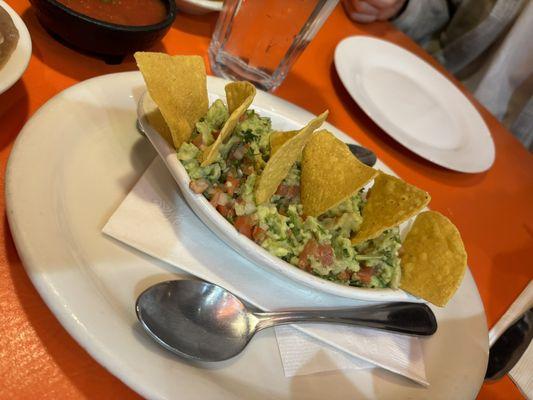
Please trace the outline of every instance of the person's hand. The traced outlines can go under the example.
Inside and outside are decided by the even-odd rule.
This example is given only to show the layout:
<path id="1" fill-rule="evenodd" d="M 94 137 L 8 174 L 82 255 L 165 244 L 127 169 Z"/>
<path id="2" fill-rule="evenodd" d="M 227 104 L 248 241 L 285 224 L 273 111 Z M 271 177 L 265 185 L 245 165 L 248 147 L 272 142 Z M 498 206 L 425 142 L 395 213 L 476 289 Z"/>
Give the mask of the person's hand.
<path id="1" fill-rule="evenodd" d="M 344 7 L 347 14 L 353 21 L 361 23 L 369 23 L 377 21 L 384 21 L 396 16 L 403 7 L 407 0 L 343 0 Z"/>

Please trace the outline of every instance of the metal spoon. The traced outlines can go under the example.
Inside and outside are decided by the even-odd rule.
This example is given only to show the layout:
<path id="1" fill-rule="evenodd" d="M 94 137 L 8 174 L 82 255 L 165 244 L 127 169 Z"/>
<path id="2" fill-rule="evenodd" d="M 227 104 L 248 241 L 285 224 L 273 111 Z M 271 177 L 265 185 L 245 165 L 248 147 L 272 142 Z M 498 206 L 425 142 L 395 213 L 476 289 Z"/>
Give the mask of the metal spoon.
<path id="1" fill-rule="evenodd" d="M 364 147 L 354 144 L 347 144 L 349 148 L 352 153 L 357 158 L 363 163 L 370 167 L 374 166 L 377 160 L 375 153 L 368 149 Z M 146 123 L 146 119 L 142 117 L 145 115 L 145 108 L 146 104 L 144 104 L 146 97 L 146 91 L 140 98 L 138 103 L 137 112 L 138 118 L 136 122 L 136 127 L 138 131 L 141 135 L 146 136 L 144 124 Z"/>
<path id="2" fill-rule="evenodd" d="M 377 161 L 377 157 L 374 152 L 364 147 L 354 144 L 346 144 L 354 156 L 359 159 L 362 163 L 370 167 L 374 166 Z"/>
<path id="3" fill-rule="evenodd" d="M 516 364 L 528 348 L 533 338 L 533 308 L 532 307 L 507 328 L 491 347 L 489 351 L 489 359 L 485 376 L 485 380 L 498 380 L 508 373 Z"/>
<path id="4" fill-rule="evenodd" d="M 144 291 L 138 298 L 136 304 L 136 313 L 143 327 L 154 340 L 167 349 L 181 356 L 199 361 L 221 361 L 234 357 L 243 350 L 257 331 L 280 324 L 319 322 L 340 323 L 367 327 L 399 333 L 425 336 L 434 334 L 438 326 L 434 314 L 428 306 L 424 304 L 402 302 L 398 303 L 389 303 L 346 309 L 334 309 L 268 312 L 252 312 L 240 299 L 221 287 L 207 282 L 192 280 L 176 280 L 158 283 Z"/>

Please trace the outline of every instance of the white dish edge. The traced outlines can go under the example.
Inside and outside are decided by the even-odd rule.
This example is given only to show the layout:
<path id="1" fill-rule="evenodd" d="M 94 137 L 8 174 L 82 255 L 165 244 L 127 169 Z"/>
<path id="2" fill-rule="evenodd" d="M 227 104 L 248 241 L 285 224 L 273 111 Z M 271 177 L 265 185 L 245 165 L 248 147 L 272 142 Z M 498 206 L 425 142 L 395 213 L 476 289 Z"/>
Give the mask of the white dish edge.
<path id="1" fill-rule="evenodd" d="M 190 179 L 187 172 L 181 163 L 177 160 L 176 152 L 155 130 L 151 128 L 145 116 L 141 113 L 139 120 L 148 138 L 166 165 L 180 189 L 185 199 L 189 205 L 202 221 L 207 226 L 218 236 L 237 252 L 258 266 L 282 275 L 294 281 L 324 292 L 343 297 L 367 301 L 408 301 L 417 302 L 422 301 L 400 289 L 372 289 L 341 285 L 315 276 L 296 267 L 272 255 L 266 250 L 238 232 L 209 202 L 203 195 L 193 193 L 189 187 Z M 333 130 L 331 125 L 325 122 L 324 127 Z M 210 80 L 221 78 L 208 77 L 208 87 Z M 254 105 L 261 109 L 260 104 Z"/>

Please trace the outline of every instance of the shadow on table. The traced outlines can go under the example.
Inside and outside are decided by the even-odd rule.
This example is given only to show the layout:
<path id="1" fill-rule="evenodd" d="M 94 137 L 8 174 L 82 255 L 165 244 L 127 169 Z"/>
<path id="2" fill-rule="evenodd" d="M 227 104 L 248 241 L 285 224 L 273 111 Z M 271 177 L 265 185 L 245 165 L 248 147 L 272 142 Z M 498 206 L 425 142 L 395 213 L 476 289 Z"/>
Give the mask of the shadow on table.
<path id="1" fill-rule="evenodd" d="M 301 104 L 308 104 L 311 97 L 313 100 L 313 104 L 311 107 L 306 109 L 317 116 L 327 109 L 331 111 L 331 105 L 327 100 L 322 91 L 312 81 L 306 80 L 304 76 L 300 76 L 293 72 L 289 72 L 288 76 L 278 89 L 273 94 L 303 108 Z"/>
<path id="2" fill-rule="evenodd" d="M 28 28 L 32 37 L 33 49 L 33 55 L 53 70 L 77 80 L 80 81 L 100 75 L 111 73 L 135 70 L 136 66 L 132 55 L 127 55 L 120 64 L 113 65 L 107 64 L 103 58 L 72 47 L 53 38 L 50 33 L 45 30 L 38 20 L 33 8 L 28 8 L 21 16 Z M 167 52 L 162 42 L 157 42 L 149 51 Z"/>
<path id="3" fill-rule="evenodd" d="M 202 36 L 210 39 L 214 30 L 218 16 L 218 12 L 215 12 L 204 15 L 193 15 L 178 11 L 176 19 L 171 28 L 194 36 Z"/>
<path id="4" fill-rule="evenodd" d="M 8 90 L 0 95 L 0 120 L 2 120 L 2 133 L 0 136 L 0 150 L 5 148 L 11 145 L 29 117 L 29 108 L 28 91 L 23 81 L 20 80 Z"/>
<path id="5" fill-rule="evenodd" d="M 66 392 L 80 391 L 85 398 L 97 398 L 102 395 L 103 390 L 112 397 L 114 395 L 123 399 L 135 399 L 139 398 L 134 392 L 126 388 L 121 382 L 106 371 L 77 344 L 62 327 L 39 296 L 28 277 L 17 254 L 9 229 L 6 218 L 4 218 L 5 248 L 7 259 L 7 272 L 14 288 L 18 305 L 12 304 L 12 308 L 21 307 L 24 313 L 18 325 L 17 338 L 7 342 L 16 342 L 17 351 L 42 351 L 40 347 L 44 347 L 44 354 L 40 356 L 36 354 L 31 356 L 32 368 L 27 369 L 29 384 L 34 384 L 38 381 L 44 382 L 40 388 L 31 389 L 33 394 L 38 397 L 38 390 L 43 394 L 52 392 L 57 389 L 57 385 L 62 384 Z M 68 383 L 55 380 L 50 378 L 57 377 L 55 370 L 56 366 L 72 385 L 73 389 L 68 388 Z M 25 360 L 19 353 L 18 358 L 25 361 L 30 361 L 30 355 Z M 26 369 L 21 366 L 18 374 Z M 20 383 L 26 379 L 19 379 Z M 6 326 L 5 320 L 2 325 Z M 2 316 L 0 321 L 6 317 Z"/>
<path id="6" fill-rule="evenodd" d="M 491 296 L 488 297 L 486 306 L 487 310 L 487 314 L 502 316 L 511 305 L 515 299 L 515 295 L 509 296 L 510 293 L 517 293 L 516 296 L 523 290 L 532 278 L 531 269 L 531 265 L 524 265 L 524 260 L 530 260 L 533 255 L 533 235 L 532 228 L 527 226 L 525 221 L 523 227 L 529 237 L 529 243 L 512 251 L 497 254 L 493 257 L 492 270 L 490 273 L 490 290 Z M 497 320 L 491 321 L 491 325 L 497 322 Z M 503 299 L 507 299 L 507 303 L 502 302 Z"/>

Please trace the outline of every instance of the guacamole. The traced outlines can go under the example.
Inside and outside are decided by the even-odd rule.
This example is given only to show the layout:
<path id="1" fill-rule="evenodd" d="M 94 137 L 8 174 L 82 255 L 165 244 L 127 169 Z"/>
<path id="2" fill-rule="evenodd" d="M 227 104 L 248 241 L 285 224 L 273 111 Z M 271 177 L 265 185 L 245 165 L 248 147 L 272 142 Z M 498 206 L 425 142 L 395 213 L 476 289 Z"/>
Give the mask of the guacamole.
<path id="1" fill-rule="evenodd" d="M 254 186 L 270 156 L 270 146 L 269 137 L 272 132 L 271 121 L 250 109 L 243 115 L 229 139 L 220 147 L 220 153 L 212 164 L 202 168 L 200 159 L 202 151 L 215 141 L 229 115 L 226 107 L 220 99 L 213 103 L 204 117 L 197 123 L 190 142 L 182 144 L 177 155 L 191 178 L 190 189 L 197 193 L 202 193 L 218 211 L 242 234 L 253 240 L 272 254 L 311 274 L 339 283 L 359 287 L 377 288 L 398 287 L 401 275 L 400 260 L 398 256 L 400 241 L 398 228 L 388 229 L 377 238 L 353 245 L 350 238 L 359 228 L 362 222 L 361 211 L 365 203 L 363 190 L 316 218 L 303 215 L 300 200 L 300 163 L 295 164 L 268 203 L 257 205 L 254 200 Z"/>

